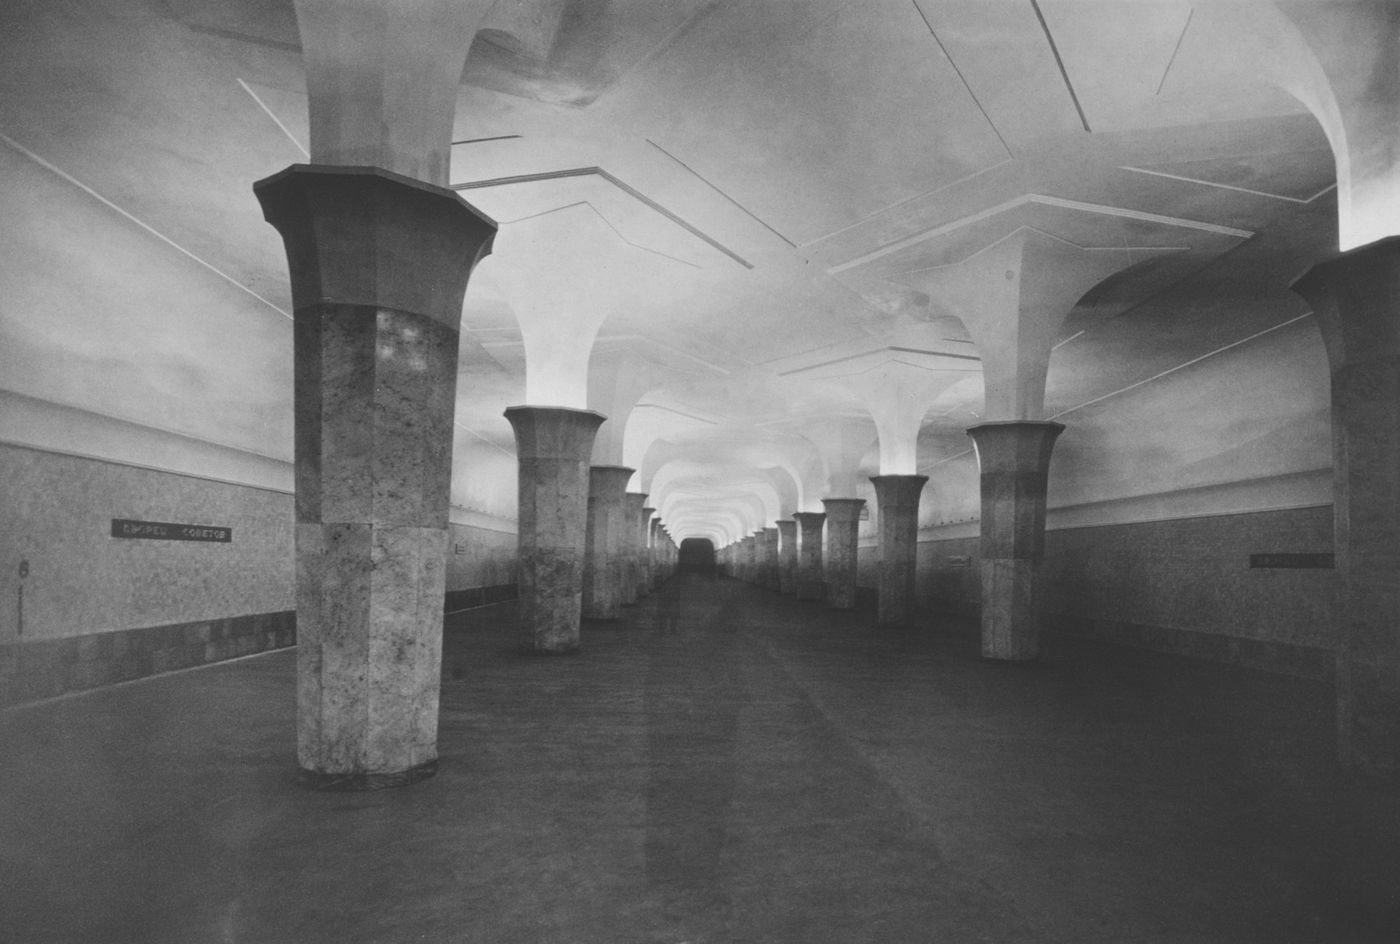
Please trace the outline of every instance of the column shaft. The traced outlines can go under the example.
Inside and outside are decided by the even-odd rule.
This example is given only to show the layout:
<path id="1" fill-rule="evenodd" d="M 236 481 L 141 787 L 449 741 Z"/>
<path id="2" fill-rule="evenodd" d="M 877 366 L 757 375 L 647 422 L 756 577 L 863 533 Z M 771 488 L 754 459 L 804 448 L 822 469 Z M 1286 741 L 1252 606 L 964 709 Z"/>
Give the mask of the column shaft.
<path id="1" fill-rule="evenodd" d="M 1015 421 L 982 424 L 967 430 L 974 441 L 980 469 L 981 507 L 981 616 L 982 654 L 988 658 L 1013 661 L 1033 660 L 1039 656 L 1039 628 L 1035 605 L 1035 580 L 1043 554 L 1048 472 L 1054 442 L 1065 427 L 1053 422 Z"/>
<path id="2" fill-rule="evenodd" d="M 779 546 L 778 541 L 779 533 L 776 527 L 761 529 L 761 566 L 760 583 L 766 589 L 777 591 L 779 587 Z"/>
<path id="3" fill-rule="evenodd" d="M 296 165 L 254 185 L 266 218 L 281 234 L 288 258 L 294 307 L 296 535 L 298 637 L 298 761 L 308 785 L 334 789 L 368 789 L 406 783 L 430 774 L 435 764 L 445 566 L 460 310 L 469 272 L 488 248 L 496 227 L 450 191 L 377 169 Z"/>
<path id="4" fill-rule="evenodd" d="M 800 512 L 793 515 L 799 531 L 797 577 L 797 598 L 801 600 L 822 600 L 825 595 L 825 585 L 823 579 L 823 559 L 822 550 L 823 526 L 826 519 L 825 513 Z"/>
<path id="5" fill-rule="evenodd" d="M 876 490 L 879 521 L 880 565 L 878 571 L 878 621 L 880 625 L 901 626 L 912 622 L 916 608 L 916 578 L 919 500 L 928 477 L 919 475 L 883 475 L 870 478 Z"/>
<path id="6" fill-rule="evenodd" d="M 652 517 L 649 527 L 649 542 L 650 550 L 649 554 L 651 579 L 650 584 L 653 591 L 659 588 L 665 577 L 665 563 L 663 542 L 666 538 L 659 518 Z"/>
<path id="7" fill-rule="evenodd" d="M 645 494 L 628 492 L 625 496 L 625 535 L 626 546 L 623 562 L 622 605 L 635 605 L 642 593 L 640 522 L 647 497 Z"/>
<path id="8" fill-rule="evenodd" d="M 639 534 L 638 538 L 639 550 L 639 595 L 648 595 L 654 590 L 654 577 L 651 541 L 652 527 L 655 511 L 653 507 L 643 507 L 638 522 Z"/>
<path id="9" fill-rule="evenodd" d="M 797 582 L 797 525 L 795 520 L 779 520 L 777 524 L 779 539 L 779 591 L 785 594 L 795 594 Z"/>
<path id="10" fill-rule="evenodd" d="M 514 429 L 519 463 L 518 555 L 519 619 L 529 649 L 541 653 L 562 653 L 578 649 L 582 601 L 590 457 L 594 435 L 605 418 L 595 412 L 552 407 L 509 407 L 505 414 Z"/>
<path id="11" fill-rule="evenodd" d="M 625 490 L 634 470 L 616 466 L 592 466 L 589 471 L 589 489 L 582 605 L 582 617 L 592 619 L 616 619 L 621 618 L 625 517 Z"/>
<path id="12" fill-rule="evenodd" d="M 1392 779 L 1400 778 L 1400 238 L 1389 238 L 1314 266 L 1293 288 L 1311 303 L 1327 349 L 1331 372 L 1334 479 L 1335 552 L 1340 588 L 1336 682 L 1339 761 L 1346 767 Z"/>
<path id="13" fill-rule="evenodd" d="M 859 515 L 865 504 L 864 499 L 835 498 L 822 500 L 826 511 L 826 543 L 825 548 L 827 605 L 837 609 L 851 609 L 855 607 L 858 557 Z"/>

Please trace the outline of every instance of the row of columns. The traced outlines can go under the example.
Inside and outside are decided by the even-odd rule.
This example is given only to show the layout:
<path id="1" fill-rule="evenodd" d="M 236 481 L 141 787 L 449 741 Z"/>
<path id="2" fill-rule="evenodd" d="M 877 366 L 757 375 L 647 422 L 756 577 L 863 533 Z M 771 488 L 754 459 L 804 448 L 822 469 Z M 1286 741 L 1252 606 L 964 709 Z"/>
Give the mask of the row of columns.
<path id="1" fill-rule="evenodd" d="M 632 605 L 655 589 L 674 572 L 677 549 L 654 509 L 646 505 L 647 495 L 625 491 L 634 469 L 616 466 L 591 466 L 588 471 L 588 488 L 586 502 L 586 546 L 583 561 L 583 582 L 581 614 L 585 619 L 612 620 L 622 618 L 622 607 Z"/>
<path id="2" fill-rule="evenodd" d="M 308 67 L 312 164 L 294 166 L 254 186 L 266 217 L 284 240 L 292 283 L 294 330 L 299 765 L 316 785 L 359 788 L 410 782 L 434 770 L 452 431 L 461 302 L 472 268 L 490 249 L 496 226 L 444 185 L 461 60 L 489 3 L 477 0 L 443 20 L 446 3 L 425 4 L 415 18 L 380 22 L 308 3 L 298 14 Z M 1315 267 L 1295 288 L 1313 304 L 1332 367 L 1337 550 L 1344 618 L 1337 662 L 1339 745 L 1346 765 L 1400 773 L 1400 457 L 1400 243 L 1387 239 Z M 595 483 L 587 448 L 604 418 L 587 411 L 523 406 L 508 412 L 520 448 L 520 614 L 536 649 L 559 652 L 574 646 L 586 595 L 593 612 L 607 613 L 648 590 L 663 573 L 643 495 L 612 499 L 613 481 Z M 1009 660 L 1035 656 L 1034 579 L 1043 544 L 1046 471 L 1058 424 L 1030 421 L 1043 394 L 1043 372 L 1016 369 L 1028 343 L 993 336 L 998 326 L 1020 329 L 1024 319 L 963 312 L 985 356 L 991 415 L 1023 418 L 971 429 L 981 466 L 984 654 Z M 742 576 L 809 598 L 821 582 L 833 607 L 854 605 L 857 499 L 826 499 L 824 581 L 807 520 L 795 515 L 787 556 L 781 526 L 724 557 Z M 918 476 L 880 476 L 882 622 L 912 612 Z M 383 71 L 386 94 L 364 95 L 371 61 L 397 62 L 398 55 L 353 55 L 358 50 L 403 49 L 423 69 Z M 1106 272 L 1082 264 L 1082 279 L 1062 293 L 1071 301 Z M 1031 340 L 1047 351 L 1058 324 L 1045 323 Z M 1019 266 L 980 259 L 1012 280 Z M 960 273 L 976 284 L 990 283 L 976 266 Z M 406 99 L 431 107 L 400 109 Z"/>
<path id="3" fill-rule="evenodd" d="M 718 563 L 723 573 L 802 600 L 821 601 L 836 609 L 853 609 L 856 601 L 859 519 L 866 500 L 853 498 L 823 499 L 826 512 L 799 512 L 719 550 Z"/>
<path id="4" fill-rule="evenodd" d="M 1053 444 L 1064 427 L 1051 421 L 989 422 L 969 429 L 979 461 L 981 497 L 982 652 L 988 658 L 1023 661 L 1039 657 L 1039 635 L 1034 603 L 1036 578 L 1043 555 L 1048 473 Z M 824 499 L 825 513 L 798 513 L 723 550 L 721 563 L 732 575 L 805 600 L 825 599 L 832 608 L 849 609 L 855 606 L 858 527 L 864 499 Z M 919 502 L 928 477 L 920 475 L 881 475 L 872 477 L 879 515 L 878 622 L 882 625 L 905 625 L 913 619 L 917 606 L 916 585 Z M 823 568 L 822 524 L 825 528 L 825 559 Z"/>
<path id="5" fill-rule="evenodd" d="M 515 433 L 518 461 L 518 617 L 531 651 L 544 654 L 572 652 L 580 646 L 581 619 L 613 620 L 621 617 L 621 610 L 652 592 L 674 570 L 676 548 L 644 494 L 625 491 L 635 470 L 618 466 L 589 466 L 595 435 L 606 418 L 592 411 L 553 407 L 518 406 L 505 411 Z"/>

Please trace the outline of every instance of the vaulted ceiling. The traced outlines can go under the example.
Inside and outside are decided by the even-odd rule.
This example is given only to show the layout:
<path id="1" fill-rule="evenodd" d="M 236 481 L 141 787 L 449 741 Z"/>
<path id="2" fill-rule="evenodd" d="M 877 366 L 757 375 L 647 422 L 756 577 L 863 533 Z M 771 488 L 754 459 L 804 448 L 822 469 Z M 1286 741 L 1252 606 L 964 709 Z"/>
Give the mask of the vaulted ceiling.
<path id="1" fill-rule="evenodd" d="M 821 499 L 839 455 L 876 470 L 875 429 L 823 447 L 821 430 L 870 416 L 870 391 L 898 384 L 918 401 L 920 467 L 967 445 L 962 430 L 984 413 L 980 354 L 969 310 L 985 302 L 1008 246 L 1035 246 L 1038 256 L 1016 255 L 1022 306 L 1063 307 L 1043 411 L 1054 416 L 1297 315 L 1285 285 L 1337 242 L 1334 154 L 1316 117 L 1247 62 L 1223 62 L 1203 4 L 1177 0 L 562 0 L 532 4 L 501 1 L 468 57 L 457 108 L 450 184 L 502 227 L 493 254 L 474 274 L 464 311 L 454 501 L 463 508 L 510 516 L 513 440 L 501 410 L 526 398 L 524 325 L 543 324 L 554 343 L 533 353 L 540 403 L 580 348 L 594 353 L 591 407 L 630 410 L 606 460 L 641 469 L 638 487 L 665 486 L 671 517 L 705 534 L 704 510 L 767 502 L 784 515 Z M 251 182 L 307 157 L 307 103 L 292 0 L 9 0 L 0 16 L 0 184 L 3 388 L 11 393 L 286 461 L 291 456 L 291 303 L 281 243 L 252 198 Z M 1082 257 L 1103 269 L 1083 286 L 1061 278 Z M 599 378 L 621 372 L 642 379 L 625 395 Z"/>

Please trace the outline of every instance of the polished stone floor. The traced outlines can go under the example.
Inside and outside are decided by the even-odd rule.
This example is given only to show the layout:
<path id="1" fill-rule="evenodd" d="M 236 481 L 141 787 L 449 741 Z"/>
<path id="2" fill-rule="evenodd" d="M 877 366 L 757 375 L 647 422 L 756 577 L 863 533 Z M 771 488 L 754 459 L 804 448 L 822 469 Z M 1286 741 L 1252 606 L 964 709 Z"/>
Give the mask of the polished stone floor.
<path id="1" fill-rule="evenodd" d="M 1266 674 L 1087 645 L 1061 648 L 1045 665 L 1013 666 L 981 662 L 967 624 L 933 624 L 916 631 L 874 630 L 872 612 L 839 614 L 728 580 L 682 574 L 615 624 L 585 624 L 585 651 L 570 657 L 521 655 L 508 604 L 448 618 L 439 776 L 413 787 L 368 794 L 314 794 L 293 783 L 293 654 L 281 652 L 0 714 L 0 941 L 117 944 L 464 942 L 488 944 L 1035 942 L 1375 942 L 1400 940 L 1400 797 L 1337 778 L 1329 764 L 1331 709 L 1323 687 Z"/>

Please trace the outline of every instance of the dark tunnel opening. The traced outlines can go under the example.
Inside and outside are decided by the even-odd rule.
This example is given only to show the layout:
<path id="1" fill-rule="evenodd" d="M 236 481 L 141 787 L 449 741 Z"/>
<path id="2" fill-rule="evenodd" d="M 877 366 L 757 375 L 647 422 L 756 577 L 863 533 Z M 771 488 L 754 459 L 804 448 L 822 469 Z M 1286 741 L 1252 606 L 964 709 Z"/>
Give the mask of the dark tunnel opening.
<path id="1" fill-rule="evenodd" d="M 678 567 L 680 571 L 714 575 L 716 566 L 716 552 L 713 544 L 709 539 L 699 538 L 685 538 L 679 546 Z"/>

